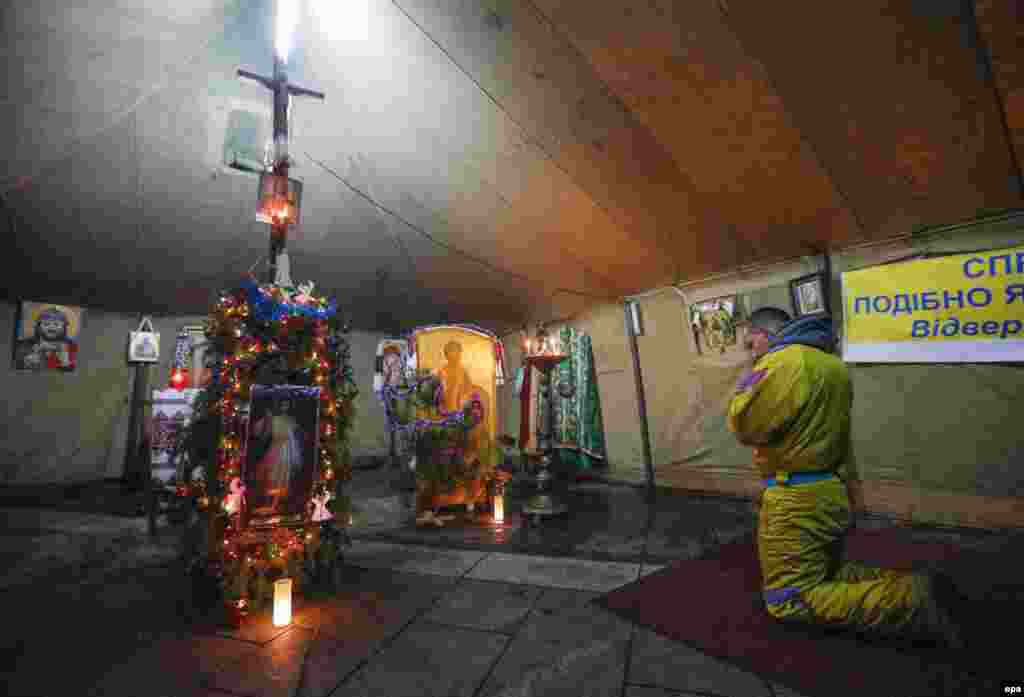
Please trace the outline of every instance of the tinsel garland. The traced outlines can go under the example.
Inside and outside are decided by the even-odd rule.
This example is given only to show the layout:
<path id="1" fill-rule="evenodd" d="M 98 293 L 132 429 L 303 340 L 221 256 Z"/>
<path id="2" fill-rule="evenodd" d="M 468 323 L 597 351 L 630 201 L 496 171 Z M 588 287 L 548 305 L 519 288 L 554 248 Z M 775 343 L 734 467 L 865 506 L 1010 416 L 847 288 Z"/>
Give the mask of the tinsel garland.
<path id="1" fill-rule="evenodd" d="M 390 431 L 410 433 L 422 432 L 428 429 L 433 429 L 469 431 L 479 424 L 482 407 L 482 400 L 479 393 L 474 392 L 463 409 L 450 413 L 445 411 L 443 404 L 443 387 L 436 376 L 422 374 L 418 377 L 405 381 L 404 385 L 386 385 L 382 388 L 381 393 L 385 408 L 386 424 Z M 404 403 L 407 411 L 426 409 L 437 412 L 440 416 L 434 419 L 424 418 L 411 419 L 403 417 L 396 413 L 397 403 Z"/>
<path id="2" fill-rule="evenodd" d="M 416 466 L 416 478 L 439 485 L 441 491 L 449 491 L 478 477 L 481 464 L 487 470 L 496 457 L 492 447 L 479 454 L 482 460 L 467 463 L 463 457 L 467 434 L 481 423 L 483 416 L 482 396 L 474 391 L 461 410 L 447 412 L 444 407 L 444 390 L 439 378 L 424 371 L 415 377 L 405 377 L 400 385 L 385 385 L 381 391 L 384 403 L 388 429 L 411 436 L 417 453 Z M 416 413 L 426 410 L 433 418 L 416 417 Z"/>
<path id="3" fill-rule="evenodd" d="M 298 302 L 295 297 L 302 293 L 278 287 L 260 286 L 255 279 L 250 277 L 243 280 L 242 289 L 246 295 L 254 316 L 258 321 L 279 321 L 284 318 L 297 316 L 325 320 L 335 315 L 337 308 L 336 301 L 310 296 L 309 302 Z"/>
<path id="4" fill-rule="evenodd" d="M 193 405 L 194 416 L 178 445 L 193 469 L 202 471 L 179 491 L 192 499 L 206 524 L 195 527 L 194 562 L 203 563 L 205 575 L 219 580 L 226 601 L 258 605 L 266 599 L 264 591 L 274 576 L 291 575 L 298 585 L 335 564 L 347 539 L 343 528 L 349 524 L 350 503 L 340 486 L 352 477 L 348 438 L 354 415 L 353 402 L 358 393 L 345 334 L 349 331 L 336 317 L 336 303 L 313 294 L 311 284 L 297 292 L 270 285 L 261 286 L 247 277 L 236 291 L 223 294 L 206 321 L 206 335 L 218 360 L 211 369 L 211 380 L 200 392 Z M 232 483 L 238 484 L 241 474 L 245 410 L 254 384 L 304 386 L 320 394 L 320 478 L 315 482 L 311 496 L 325 501 L 334 518 L 321 522 L 308 521 L 302 529 L 280 528 L 259 532 L 242 529 L 238 511 L 225 509 Z"/>

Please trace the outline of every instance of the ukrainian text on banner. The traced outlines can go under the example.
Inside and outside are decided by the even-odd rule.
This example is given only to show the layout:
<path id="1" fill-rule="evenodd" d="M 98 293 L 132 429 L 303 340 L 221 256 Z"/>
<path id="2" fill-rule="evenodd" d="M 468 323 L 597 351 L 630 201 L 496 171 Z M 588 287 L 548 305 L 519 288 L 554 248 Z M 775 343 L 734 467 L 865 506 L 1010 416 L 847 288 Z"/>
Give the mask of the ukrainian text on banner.
<path id="1" fill-rule="evenodd" d="M 843 312 L 843 360 L 855 363 L 1006 362 L 1024 361 L 1024 246 L 986 252 L 896 263 L 842 274 Z"/>

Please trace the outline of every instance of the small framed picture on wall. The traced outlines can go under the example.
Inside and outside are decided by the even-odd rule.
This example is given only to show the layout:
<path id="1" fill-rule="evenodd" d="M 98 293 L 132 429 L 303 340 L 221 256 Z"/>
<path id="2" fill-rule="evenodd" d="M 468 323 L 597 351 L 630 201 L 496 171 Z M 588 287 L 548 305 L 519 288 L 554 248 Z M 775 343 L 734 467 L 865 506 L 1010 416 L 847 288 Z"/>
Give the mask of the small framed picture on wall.
<path id="1" fill-rule="evenodd" d="M 745 317 L 738 295 L 731 295 L 712 299 L 690 305 L 688 322 L 692 329 L 698 354 L 720 355 L 744 349 L 739 325 Z"/>
<path id="2" fill-rule="evenodd" d="M 828 312 L 828 301 L 824 273 L 815 273 L 790 281 L 790 291 L 794 311 L 797 318 L 817 314 L 824 314 Z"/>
<path id="3" fill-rule="evenodd" d="M 79 307 L 36 302 L 21 302 L 14 344 L 13 366 L 16 371 L 75 373 L 77 367 L 79 339 L 84 309 Z"/>

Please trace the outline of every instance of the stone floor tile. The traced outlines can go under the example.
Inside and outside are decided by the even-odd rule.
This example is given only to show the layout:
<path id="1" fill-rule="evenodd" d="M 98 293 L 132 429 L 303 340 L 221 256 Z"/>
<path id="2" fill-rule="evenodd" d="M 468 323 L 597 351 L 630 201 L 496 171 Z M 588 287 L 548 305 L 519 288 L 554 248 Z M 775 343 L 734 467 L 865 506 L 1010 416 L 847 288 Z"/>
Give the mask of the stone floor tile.
<path id="1" fill-rule="evenodd" d="M 306 661 L 302 682 L 303 688 L 297 691 L 296 697 L 324 697 L 331 694 L 353 671 L 376 654 L 383 642 L 393 635 L 382 630 L 378 638 L 372 638 L 363 630 L 342 638 L 321 633 L 314 642 Z"/>
<path id="2" fill-rule="evenodd" d="M 364 539 L 420 546 L 485 550 L 514 546 L 513 541 L 523 525 L 518 515 L 507 513 L 504 525 L 495 526 L 484 513 L 474 521 L 460 516 L 441 527 L 431 526 L 415 526 L 412 522 L 390 529 L 369 527 L 352 531 L 351 535 L 353 539 Z"/>
<path id="3" fill-rule="evenodd" d="M 445 548 L 396 544 L 366 540 L 355 540 L 345 553 L 345 564 L 363 567 L 446 576 L 460 576 L 466 573 L 485 556 L 486 552 L 445 549 Z"/>
<path id="4" fill-rule="evenodd" d="M 629 624 L 592 603 L 597 594 L 559 589 L 547 589 L 542 594 L 485 685 L 480 697 L 522 695 L 585 695 L 599 697 L 619 697 L 625 669 L 631 628 Z"/>
<path id="5" fill-rule="evenodd" d="M 606 592 L 636 580 L 640 564 L 617 562 L 598 562 L 586 560 L 494 553 L 479 563 L 467 576 L 474 579 L 502 581 L 541 586 Z"/>
<path id="6" fill-rule="evenodd" d="M 395 633 L 436 602 L 438 596 L 432 593 L 412 591 L 402 597 L 397 597 L 383 588 L 381 591 L 363 590 L 344 593 L 318 606 L 315 617 L 304 616 L 295 622 L 301 626 L 317 629 L 323 634 L 339 639 L 357 639 L 361 641 L 379 641 Z"/>
<path id="7" fill-rule="evenodd" d="M 296 625 L 319 630 L 307 660 L 301 697 L 327 695 L 352 672 L 455 586 L 453 580 L 447 577 L 390 572 L 385 570 L 345 567 L 339 589 L 332 593 L 320 593 L 295 614 Z"/>
<path id="8" fill-rule="evenodd" d="M 349 533 L 353 537 L 369 533 L 400 528 L 409 524 L 414 517 L 414 512 L 405 507 L 399 495 L 389 495 L 366 498 L 357 498 L 353 503 L 354 509 L 352 514 L 353 518 Z"/>
<path id="9" fill-rule="evenodd" d="M 772 681 L 770 684 L 775 696 L 776 697 L 808 697 L 808 696 L 798 692 L 789 687 Z"/>
<path id="10" fill-rule="evenodd" d="M 225 626 L 216 628 L 216 633 L 223 636 L 262 645 L 272 641 L 286 632 L 289 631 L 290 627 L 274 627 L 272 621 L 272 612 L 269 608 L 251 614 L 240 626 L 236 628 Z M 293 604 L 297 602 L 298 598 L 293 598 Z M 296 614 L 299 608 L 293 608 Z"/>
<path id="11" fill-rule="evenodd" d="M 657 499 L 648 538 L 647 553 L 651 561 L 668 562 L 680 559 L 693 559 L 708 553 L 723 544 L 752 537 L 756 528 L 756 519 L 747 501 L 704 497 L 665 496 Z"/>
<path id="12" fill-rule="evenodd" d="M 63 694 L 82 695 L 84 686 L 92 685 L 124 657 L 132 656 L 146 646 L 153 637 L 182 626 L 175 597 L 170 591 L 162 597 L 151 589 L 139 594 L 134 603 L 118 603 L 102 597 L 106 588 L 118 587 L 118 592 L 113 593 L 115 601 L 128 600 L 119 582 L 110 584 L 77 586 L 74 593 L 63 592 L 57 587 L 35 584 L 5 597 L 4 633 L 0 638 L 0 672 L 10 671 L 10 677 L 1 681 L 9 694 L 42 695 L 53 697 Z"/>
<path id="13" fill-rule="evenodd" d="M 405 631 L 379 655 L 345 682 L 331 697 L 472 697 L 510 638 L 498 634 L 418 623 Z"/>
<path id="14" fill-rule="evenodd" d="M 425 618 L 428 621 L 448 625 L 502 632 L 513 632 L 529 612 L 542 590 L 538 587 L 488 581 L 464 579 L 455 588 L 445 595 Z"/>
<path id="15" fill-rule="evenodd" d="M 169 683 L 161 678 L 159 684 L 145 690 L 148 697 L 231 697 L 223 691 L 194 685 Z M 97 693 L 97 697 L 136 697 L 139 693 L 139 686 L 135 685 L 126 691 Z"/>
<path id="16" fill-rule="evenodd" d="M 766 697 L 770 694 L 764 682 L 760 677 L 700 652 L 683 643 L 669 639 L 643 628 L 638 627 L 634 638 L 629 675 L 630 682 L 684 691 L 700 691 L 739 697 Z"/>
<path id="17" fill-rule="evenodd" d="M 624 697 L 689 697 L 697 693 L 686 693 L 662 688 L 627 684 Z"/>
<path id="18" fill-rule="evenodd" d="M 573 552 L 578 555 L 588 557 L 600 556 L 612 559 L 639 559 L 643 554 L 646 540 L 642 534 L 631 536 L 616 533 L 602 532 L 596 532 L 573 546 Z"/>
<path id="19" fill-rule="evenodd" d="M 237 694 L 255 697 L 291 697 L 295 692 L 304 658 L 314 635 L 314 631 L 301 627 L 293 627 L 269 643 L 230 662 L 208 679 L 203 685 Z"/>
<path id="20" fill-rule="evenodd" d="M 130 654 L 120 656 L 110 662 L 110 668 L 92 687 L 92 691 L 82 691 L 80 684 L 76 692 L 66 693 L 101 697 L 137 697 L 143 693 L 151 697 L 174 697 L 211 688 L 211 684 L 225 671 L 231 669 L 241 660 L 256 653 L 259 647 L 247 643 L 222 637 L 183 634 L 162 637 Z M 50 697 L 58 697 L 56 692 L 48 691 L 36 694 L 46 694 Z"/>
<path id="21" fill-rule="evenodd" d="M 509 542 L 502 551 L 509 553 L 523 553 L 556 557 L 571 556 L 575 547 L 591 535 L 592 531 L 583 531 L 575 527 L 559 527 L 557 523 L 552 521 L 546 521 L 539 526 L 525 524 L 511 535 Z"/>
<path id="22" fill-rule="evenodd" d="M 639 572 L 639 576 L 642 577 L 658 572 L 664 569 L 668 565 L 656 564 L 642 564 Z"/>

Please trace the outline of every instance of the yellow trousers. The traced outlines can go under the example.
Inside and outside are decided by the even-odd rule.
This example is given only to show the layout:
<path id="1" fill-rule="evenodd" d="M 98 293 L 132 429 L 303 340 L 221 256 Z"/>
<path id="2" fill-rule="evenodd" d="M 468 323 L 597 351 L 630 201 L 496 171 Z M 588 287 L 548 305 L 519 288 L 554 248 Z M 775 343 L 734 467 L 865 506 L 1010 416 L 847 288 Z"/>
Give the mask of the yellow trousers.
<path id="1" fill-rule="evenodd" d="M 794 485 L 774 485 L 764 492 L 759 522 L 758 543 L 766 608 L 778 620 L 806 623 L 879 635 L 908 634 L 914 636 L 934 636 L 938 631 L 930 580 L 927 575 L 874 568 L 843 560 L 843 542 L 852 522 L 851 510 L 844 482 L 835 477 L 826 480 Z"/>

